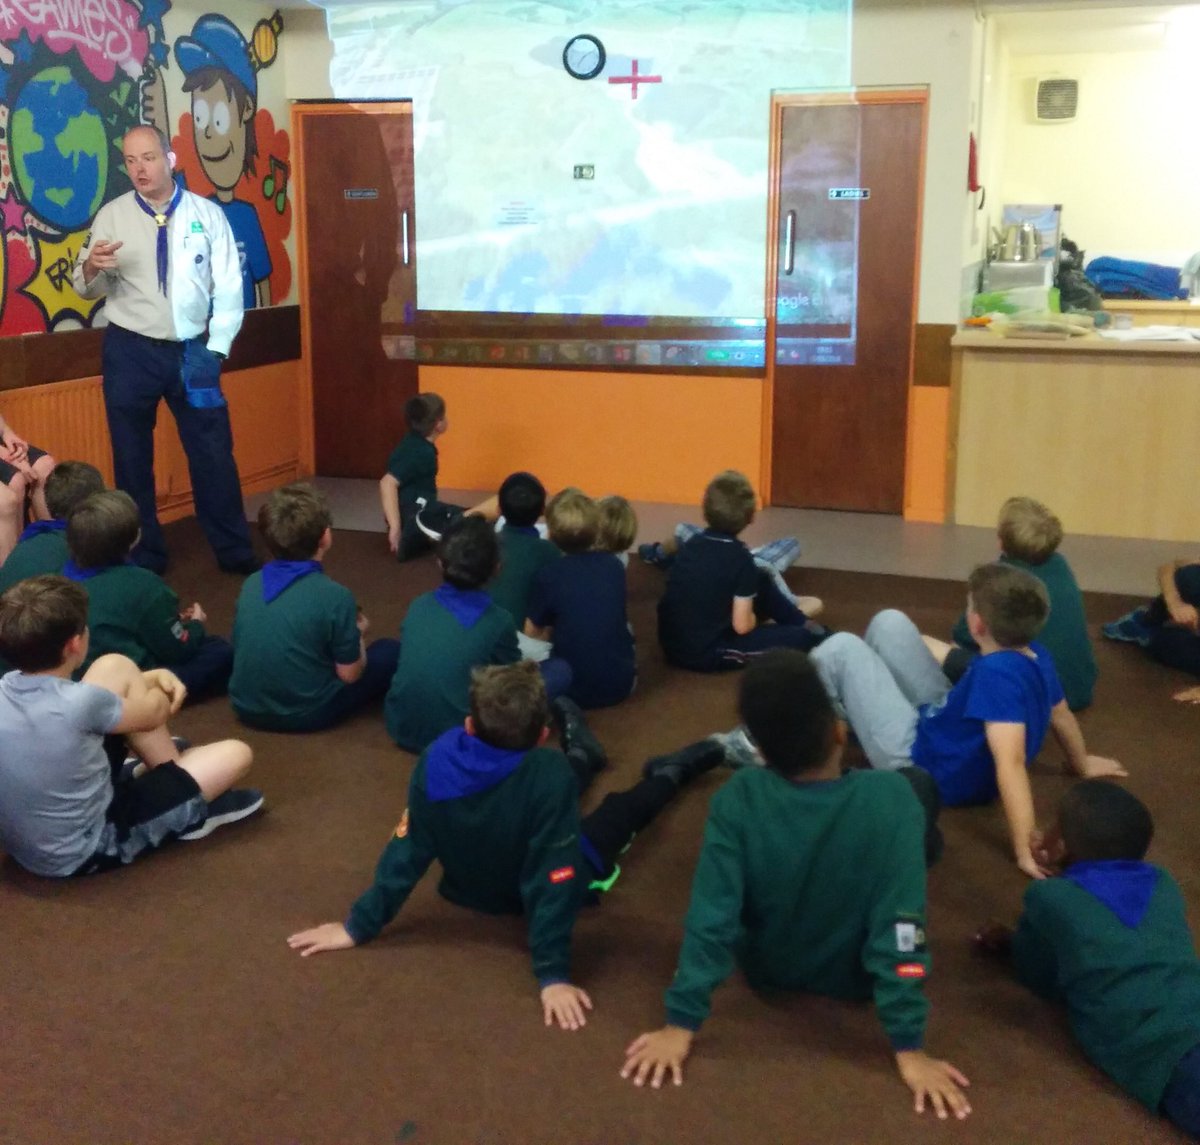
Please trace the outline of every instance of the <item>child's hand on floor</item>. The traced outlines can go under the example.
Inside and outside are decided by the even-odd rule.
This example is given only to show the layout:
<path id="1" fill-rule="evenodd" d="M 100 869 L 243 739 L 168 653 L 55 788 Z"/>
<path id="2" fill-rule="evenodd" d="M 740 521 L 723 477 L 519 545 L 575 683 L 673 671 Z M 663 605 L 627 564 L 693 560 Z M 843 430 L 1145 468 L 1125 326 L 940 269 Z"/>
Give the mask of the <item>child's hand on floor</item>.
<path id="1" fill-rule="evenodd" d="M 586 1023 L 585 1009 L 590 1011 L 593 1007 L 590 998 L 582 989 L 568 983 L 555 983 L 542 988 L 541 995 L 545 1024 L 547 1028 L 556 1022 L 562 1030 L 576 1030 L 582 1028 Z"/>
<path id="2" fill-rule="evenodd" d="M 179 615 L 182 620 L 187 621 L 194 620 L 204 624 L 207 620 L 207 616 L 200 604 L 197 602 L 181 611 Z"/>
<path id="3" fill-rule="evenodd" d="M 292 935 L 287 940 L 289 947 L 299 952 L 303 958 L 316 953 L 350 948 L 356 944 L 342 923 L 327 923 Z"/>
<path id="4" fill-rule="evenodd" d="M 1093 755 L 1088 755 L 1084 761 L 1082 774 L 1086 778 L 1111 777 L 1128 777 L 1128 772 L 1117 760 Z"/>
<path id="5" fill-rule="evenodd" d="M 1174 694 L 1173 699 L 1178 702 L 1190 704 L 1200 704 L 1200 686 L 1194 686 L 1183 690 Z"/>
<path id="6" fill-rule="evenodd" d="M 400 535 L 401 531 L 399 526 L 393 527 L 389 527 L 387 531 L 387 535 L 389 551 L 394 555 L 398 552 L 400 541 Z"/>
<path id="7" fill-rule="evenodd" d="M 668 1070 L 675 1085 L 681 1085 L 683 1081 L 682 1066 L 689 1054 L 694 1037 L 692 1031 L 676 1026 L 667 1026 L 659 1030 L 647 1033 L 638 1037 L 626 1050 L 626 1061 L 621 1073 L 622 1078 L 632 1078 L 636 1086 L 643 1086 L 649 1077 L 651 1088 L 660 1088 Z"/>
<path id="8" fill-rule="evenodd" d="M 1017 854 L 1017 865 L 1022 872 L 1031 878 L 1038 880 L 1051 876 L 1052 872 L 1042 867 L 1032 853 Z"/>
<path id="9" fill-rule="evenodd" d="M 945 1119 L 951 1111 L 957 1119 L 964 1119 L 972 1110 L 960 1087 L 970 1086 L 968 1079 L 951 1064 L 930 1057 L 922 1051 L 903 1051 L 896 1054 L 897 1065 L 903 1079 L 915 1096 L 914 1108 L 917 1113 L 923 1113 L 927 1099 L 940 1119 Z"/>

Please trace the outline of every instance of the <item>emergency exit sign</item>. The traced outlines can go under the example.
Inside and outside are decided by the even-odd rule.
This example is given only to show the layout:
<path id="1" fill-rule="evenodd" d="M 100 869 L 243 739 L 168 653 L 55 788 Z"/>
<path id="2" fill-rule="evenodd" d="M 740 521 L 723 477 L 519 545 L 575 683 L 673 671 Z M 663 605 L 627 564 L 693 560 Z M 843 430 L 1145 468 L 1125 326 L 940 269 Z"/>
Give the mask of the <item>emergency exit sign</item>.
<path id="1" fill-rule="evenodd" d="M 870 188 L 857 188 L 845 187 L 843 188 L 830 188 L 828 192 L 828 198 L 831 200 L 866 200 L 870 198 Z"/>

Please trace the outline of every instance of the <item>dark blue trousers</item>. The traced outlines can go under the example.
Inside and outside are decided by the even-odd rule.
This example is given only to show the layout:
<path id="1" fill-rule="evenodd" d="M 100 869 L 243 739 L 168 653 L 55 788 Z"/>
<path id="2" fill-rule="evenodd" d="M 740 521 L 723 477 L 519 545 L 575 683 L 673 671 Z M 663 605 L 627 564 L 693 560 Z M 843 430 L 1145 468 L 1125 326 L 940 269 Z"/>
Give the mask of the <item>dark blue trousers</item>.
<path id="1" fill-rule="evenodd" d="M 170 670 L 178 676 L 188 690 L 187 702 L 191 703 L 211 697 L 226 694 L 233 668 L 234 652 L 232 645 L 221 637 L 206 634 L 192 658 L 183 663 L 172 666 Z"/>
<path id="2" fill-rule="evenodd" d="M 142 538 L 133 555 L 137 563 L 161 573 L 167 565 L 167 551 L 156 508 L 153 435 L 159 403 L 164 398 L 174 418 L 188 461 L 197 518 L 221 567 L 235 566 L 252 560 L 253 553 L 235 460 L 227 406 L 200 410 L 187 404 L 181 370 L 184 343 L 148 338 L 111 324 L 106 330 L 102 354 L 103 388 L 117 487 L 129 493 L 139 508 Z"/>
<path id="3" fill-rule="evenodd" d="M 1200 676 L 1200 635 L 1169 623 L 1169 615 L 1164 599 L 1161 595 L 1151 602 L 1146 623 L 1155 628 L 1147 648 L 1150 657 L 1169 667 Z M 1200 607 L 1200 565 L 1192 564 L 1176 570 L 1174 578 L 1177 590 L 1185 603 Z"/>
<path id="4" fill-rule="evenodd" d="M 785 647 L 808 651 L 823 640 L 823 633 L 808 627 L 806 615 L 778 587 L 768 572 L 760 570 L 754 609 L 759 625 L 747 634 L 731 634 L 724 646 L 717 650 L 715 667 L 720 669 L 743 666 L 756 657 L 776 648 Z"/>

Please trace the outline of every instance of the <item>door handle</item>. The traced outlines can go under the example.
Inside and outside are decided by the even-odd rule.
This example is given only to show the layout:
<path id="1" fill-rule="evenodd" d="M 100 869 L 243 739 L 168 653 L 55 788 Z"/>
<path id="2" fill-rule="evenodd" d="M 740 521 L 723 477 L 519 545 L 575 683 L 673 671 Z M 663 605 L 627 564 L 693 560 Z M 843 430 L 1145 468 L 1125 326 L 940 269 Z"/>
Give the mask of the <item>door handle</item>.
<path id="1" fill-rule="evenodd" d="M 785 219 L 784 250 L 784 274 L 789 276 L 793 273 L 794 265 L 795 230 L 796 214 L 795 210 L 789 210 Z"/>
<path id="2" fill-rule="evenodd" d="M 402 265 L 406 267 L 410 265 L 409 226 L 409 211 L 406 209 L 401 212 L 401 235 L 402 257 Z"/>

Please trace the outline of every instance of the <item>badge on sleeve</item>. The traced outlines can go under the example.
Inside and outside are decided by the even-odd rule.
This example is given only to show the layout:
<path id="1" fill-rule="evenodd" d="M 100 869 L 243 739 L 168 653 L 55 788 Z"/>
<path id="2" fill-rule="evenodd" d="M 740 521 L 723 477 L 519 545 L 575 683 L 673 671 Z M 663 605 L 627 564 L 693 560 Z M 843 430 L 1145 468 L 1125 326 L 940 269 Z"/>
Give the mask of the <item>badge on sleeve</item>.
<path id="1" fill-rule="evenodd" d="M 895 923 L 895 940 L 897 952 L 901 954 L 923 953 L 926 948 L 926 934 L 924 928 L 915 916 L 900 916 Z"/>
<path id="2" fill-rule="evenodd" d="M 923 979 L 926 975 L 926 967 L 921 963 L 904 963 L 896 965 L 895 971 L 898 977 L 908 979 Z"/>
<path id="3" fill-rule="evenodd" d="M 552 870 L 549 874 L 549 881 L 553 884 L 560 884 L 574 879 L 575 875 L 575 871 L 573 866 L 565 866 Z"/>
<path id="4" fill-rule="evenodd" d="M 409 832 L 409 810 L 406 808 L 395 830 L 395 837 L 399 839 L 405 838 Z"/>
<path id="5" fill-rule="evenodd" d="M 189 640 L 190 633 L 181 620 L 176 620 L 171 626 L 171 632 L 175 639 L 181 642 L 185 643 Z"/>

